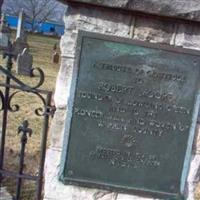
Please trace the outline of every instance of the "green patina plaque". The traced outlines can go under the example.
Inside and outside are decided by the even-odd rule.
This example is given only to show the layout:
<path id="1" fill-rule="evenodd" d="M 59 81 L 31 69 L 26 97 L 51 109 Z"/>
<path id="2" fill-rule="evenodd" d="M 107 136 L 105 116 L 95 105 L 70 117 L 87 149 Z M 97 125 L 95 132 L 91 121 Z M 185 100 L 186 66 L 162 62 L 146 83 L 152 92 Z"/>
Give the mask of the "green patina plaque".
<path id="1" fill-rule="evenodd" d="M 64 183 L 90 187 L 94 187 L 116 191 L 132 193 L 137 192 L 161 198 L 182 198 L 189 167 L 192 145 L 194 137 L 199 105 L 199 85 L 200 57 L 198 51 L 185 50 L 161 45 L 142 42 L 85 32 L 80 31 L 78 35 L 77 52 L 77 61 L 74 72 L 76 83 L 72 81 L 71 98 L 68 104 L 72 107 L 68 112 L 68 118 L 66 123 L 65 138 L 60 178 Z"/>

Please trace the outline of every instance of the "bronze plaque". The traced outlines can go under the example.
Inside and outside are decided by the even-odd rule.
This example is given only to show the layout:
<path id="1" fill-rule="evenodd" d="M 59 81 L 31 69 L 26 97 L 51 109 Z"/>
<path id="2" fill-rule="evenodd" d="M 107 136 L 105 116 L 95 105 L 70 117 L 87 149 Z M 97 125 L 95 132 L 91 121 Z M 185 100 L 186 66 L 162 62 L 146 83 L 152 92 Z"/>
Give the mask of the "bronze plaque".
<path id="1" fill-rule="evenodd" d="M 78 35 L 77 52 L 78 57 L 73 76 L 77 77 L 76 83 L 72 83 L 71 96 L 75 90 L 74 99 L 68 103 L 74 108 L 68 113 L 60 179 L 65 183 L 91 187 L 96 187 L 121 192 L 127 192 L 131 193 L 138 192 L 160 197 L 181 198 L 184 189 L 189 167 L 191 152 L 199 106 L 199 85 L 200 57 L 198 51 L 185 50 L 168 46 L 159 45 L 85 32 L 80 31 Z"/>

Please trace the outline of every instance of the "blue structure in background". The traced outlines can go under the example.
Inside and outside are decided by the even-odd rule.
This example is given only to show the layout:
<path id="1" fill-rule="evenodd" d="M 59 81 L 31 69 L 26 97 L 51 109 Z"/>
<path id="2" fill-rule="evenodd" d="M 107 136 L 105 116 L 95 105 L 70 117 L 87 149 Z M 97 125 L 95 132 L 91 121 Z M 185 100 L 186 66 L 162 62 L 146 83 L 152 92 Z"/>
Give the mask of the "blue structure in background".
<path id="1" fill-rule="evenodd" d="M 17 28 L 18 21 L 18 17 L 14 16 L 6 16 L 7 23 L 8 23 L 11 28 Z"/>
<path id="2" fill-rule="evenodd" d="M 49 21 L 42 23 L 35 22 L 35 24 L 34 26 L 36 27 L 35 31 L 43 34 L 56 35 L 60 36 L 64 34 L 64 24 L 60 24 L 55 22 L 47 22 Z M 8 23 L 11 28 L 15 29 L 17 28 L 18 18 L 17 16 L 6 16 L 7 23 Z M 30 23 L 26 22 L 25 23 L 24 27 L 27 31 L 31 31 L 31 27 Z"/>

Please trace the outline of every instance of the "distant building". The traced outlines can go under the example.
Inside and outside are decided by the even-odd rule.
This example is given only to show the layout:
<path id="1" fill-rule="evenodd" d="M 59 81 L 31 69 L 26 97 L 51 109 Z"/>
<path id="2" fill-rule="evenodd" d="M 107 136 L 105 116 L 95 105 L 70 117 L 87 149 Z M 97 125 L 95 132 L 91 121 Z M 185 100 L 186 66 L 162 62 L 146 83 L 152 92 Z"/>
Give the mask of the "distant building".
<path id="1" fill-rule="evenodd" d="M 46 21 L 48 22 L 41 23 L 35 22 L 34 27 L 36 32 L 48 35 L 55 35 L 60 36 L 64 34 L 64 24 L 60 24 L 52 21 Z M 10 28 L 15 29 L 17 28 L 18 18 L 18 16 L 13 16 L 7 15 L 6 18 L 8 25 L 9 23 Z M 31 24 L 27 22 L 25 22 L 25 26 L 24 27 L 27 31 L 31 31 Z"/>

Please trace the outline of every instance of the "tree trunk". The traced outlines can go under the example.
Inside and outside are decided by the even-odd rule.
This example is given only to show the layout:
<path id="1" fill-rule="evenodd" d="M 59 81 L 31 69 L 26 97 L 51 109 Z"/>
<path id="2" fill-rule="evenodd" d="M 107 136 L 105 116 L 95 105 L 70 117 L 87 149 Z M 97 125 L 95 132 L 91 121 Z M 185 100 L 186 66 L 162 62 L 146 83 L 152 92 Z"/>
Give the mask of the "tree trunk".
<path id="1" fill-rule="evenodd" d="M 0 0 L 0 17 L 2 13 L 2 7 L 4 0 Z"/>
<path id="2" fill-rule="evenodd" d="M 31 32 L 34 32 L 34 27 L 35 21 L 36 20 L 32 19 L 31 26 Z"/>

